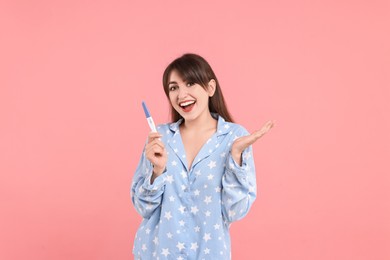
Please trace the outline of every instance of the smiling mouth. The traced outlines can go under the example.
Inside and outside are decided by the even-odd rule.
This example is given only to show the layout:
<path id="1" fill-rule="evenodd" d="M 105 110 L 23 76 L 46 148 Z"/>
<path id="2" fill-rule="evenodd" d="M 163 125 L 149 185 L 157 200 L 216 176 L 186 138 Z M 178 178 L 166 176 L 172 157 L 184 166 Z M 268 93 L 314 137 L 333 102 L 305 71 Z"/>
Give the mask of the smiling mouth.
<path id="1" fill-rule="evenodd" d="M 197 101 L 193 100 L 191 101 L 185 101 L 180 103 L 179 106 L 181 107 L 184 112 L 188 112 L 191 111 L 193 106 L 196 102 Z"/>

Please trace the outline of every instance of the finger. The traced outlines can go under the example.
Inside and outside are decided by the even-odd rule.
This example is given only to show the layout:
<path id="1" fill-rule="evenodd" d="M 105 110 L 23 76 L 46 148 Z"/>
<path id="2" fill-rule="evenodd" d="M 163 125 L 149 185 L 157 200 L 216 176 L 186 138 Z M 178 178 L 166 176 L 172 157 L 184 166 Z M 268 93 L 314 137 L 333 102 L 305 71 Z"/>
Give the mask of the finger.
<path id="1" fill-rule="evenodd" d="M 158 145 L 164 149 L 165 149 L 165 145 L 164 144 L 161 140 L 162 139 L 154 139 L 154 141 L 153 142 Z"/>
<path id="2" fill-rule="evenodd" d="M 261 129 L 256 131 L 249 135 L 244 137 L 243 141 L 246 145 L 247 146 L 251 145 L 254 143 L 272 128 L 273 124 L 270 123 L 269 125 L 268 123 L 261 128 Z"/>
<path id="3" fill-rule="evenodd" d="M 164 153 L 165 149 L 165 147 L 160 145 L 161 144 L 155 143 L 154 144 L 148 145 L 145 149 L 146 154 L 150 155 L 153 154 L 158 154 L 156 153 L 160 154 Z"/>
<path id="4" fill-rule="evenodd" d="M 269 121 L 263 126 L 264 130 L 268 131 L 274 126 L 274 122 L 273 121 Z"/>
<path id="5" fill-rule="evenodd" d="M 251 145 L 259 138 L 256 134 L 256 131 L 255 133 L 245 136 L 240 137 L 237 141 L 238 142 L 237 144 L 239 148 L 240 146 L 240 150 L 244 150 Z"/>
<path id="6" fill-rule="evenodd" d="M 159 154 L 151 153 L 151 154 L 147 156 L 147 158 L 152 164 L 153 165 L 160 165 L 164 164 L 165 158 L 163 155 Z"/>
<path id="7" fill-rule="evenodd" d="M 263 125 L 261 129 L 254 132 L 253 134 L 257 136 L 259 138 L 270 130 L 274 125 L 275 124 L 271 121 L 269 121 Z"/>
<path id="8" fill-rule="evenodd" d="M 148 149 L 156 145 L 162 148 L 163 149 L 165 149 L 165 145 L 164 144 L 161 140 L 158 139 L 154 139 L 154 140 L 147 144 L 145 148 L 146 149 Z"/>
<path id="9" fill-rule="evenodd" d="M 238 149 L 243 151 L 244 150 L 248 147 L 253 144 L 266 133 L 272 128 L 274 124 L 273 121 L 269 121 L 265 123 L 262 128 L 258 130 L 253 132 L 253 133 L 246 136 L 239 137 L 234 144 Z"/>
<path id="10" fill-rule="evenodd" d="M 158 157 L 161 157 L 164 151 L 164 149 L 162 149 L 162 148 L 158 146 L 154 146 L 150 151 L 151 153 Z"/>
<path id="11" fill-rule="evenodd" d="M 245 148 L 255 143 L 262 135 L 259 131 L 261 130 L 257 131 L 248 136 L 244 139 L 246 147 Z"/>
<path id="12" fill-rule="evenodd" d="M 162 135 L 158 135 L 156 136 L 149 136 L 148 139 L 148 143 L 153 142 L 151 141 L 156 140 L 161 139 Z"/>
<path id="13" fill-rule="evenodd" d="M 148 141 L 149 143 L 154 140 L 157 139 L 161 138 L 162 136 L 160 133 L 156 132 L 150 132 L 148 136 Z"/>

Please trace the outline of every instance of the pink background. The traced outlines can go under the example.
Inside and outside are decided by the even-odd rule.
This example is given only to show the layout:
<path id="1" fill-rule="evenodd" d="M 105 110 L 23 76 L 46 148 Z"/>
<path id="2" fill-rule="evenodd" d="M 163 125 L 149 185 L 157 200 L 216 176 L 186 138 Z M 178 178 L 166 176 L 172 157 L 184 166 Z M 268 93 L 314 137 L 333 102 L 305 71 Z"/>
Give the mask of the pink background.
<path id="1" fill-rule="evenodd" d="M 390 259 L 390 33 L 390 2 L 385 0 L 347 1 L 154 1 L 24 1 L 2 0 L 0 7 L 0 259 L 78 260 L 85 259 L 132 259 L 131 251 L 134 235 L 140 220 L 133 207 L 129 194 L 131 180 L 149 129 L 141 107 L 141 100 L 146 100 L 157 124 L 169 121 L 168 105 L 162 89 L 161 80 L 163 70 L 171 60 L 186 52 L 199 53 L 209 61 L 219 78 L 227 101 L 236 121 L 252 132 L 269 119 L 276 120 L 276 127 L 254 146 L 257 169 L 259 196 L 248 216 L 232 226 L 233 259 L 299 260 L 346 259 Z"/>

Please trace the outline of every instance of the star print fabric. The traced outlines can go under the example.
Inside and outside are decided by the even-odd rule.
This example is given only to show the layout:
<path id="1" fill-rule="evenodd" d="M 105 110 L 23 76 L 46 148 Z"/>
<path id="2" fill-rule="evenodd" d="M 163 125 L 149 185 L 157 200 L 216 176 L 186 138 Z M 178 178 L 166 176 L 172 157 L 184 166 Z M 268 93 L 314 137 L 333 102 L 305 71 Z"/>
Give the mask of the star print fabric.
<path id="1" fill-rule="evenodd" d="M 255 167 L 252 152 L 252 147 L 248 147 L 242 154 L 242 166 L 238 165 L 233 159 L 230 152 L 231 146 L 235 139 L 249 133 L 241 126 L 234 123 L 227 122 L 220 116 L 213 114 L 218 120 L 217 131 L 203 146 L 195 158 L 190 169 L 188 169 L 184 148 L 180 135 L 179 126 L 182 120 L 175 123 L 160 125 L 157 129 L 163 135 L 161 139 L 165 145 L 168 155 L 168 160 L 165 172 L 154 180 L 153 184 L 149 184 L 154 169 L 143 153 L 132 182 L 131 193 L 133 203 L 137 211 L 143 218 L 135 237 L 133 251 L 135 258 L 144 260 L 153 259 L 197 260 L 202 259 L 231 259 L 229 227 L 231 223 L 244 217 L 248 212 L 256 197 L 256 188 Z"/>

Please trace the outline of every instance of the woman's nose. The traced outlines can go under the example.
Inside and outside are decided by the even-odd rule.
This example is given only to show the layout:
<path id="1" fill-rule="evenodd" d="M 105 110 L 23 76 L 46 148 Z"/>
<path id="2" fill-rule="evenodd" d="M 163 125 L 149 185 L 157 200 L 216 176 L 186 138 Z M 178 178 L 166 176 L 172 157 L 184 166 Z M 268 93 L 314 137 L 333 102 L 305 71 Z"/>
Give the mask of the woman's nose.
<path id="1" fill-rule="evenodd" d="M 179 100 L 187 96 L 188 92 L 186 87 L 184 86 L 180 87 L 179 86 L 179 91 L 178 96 Z"/>

